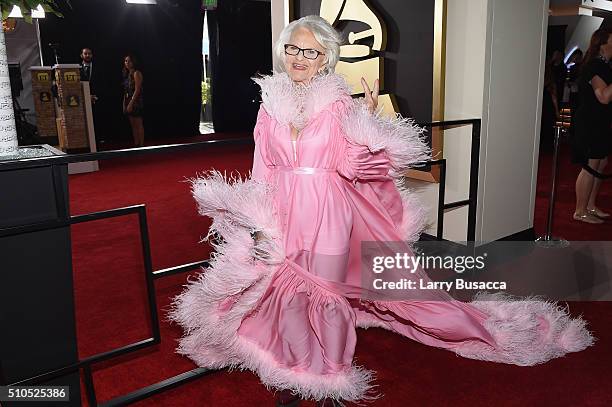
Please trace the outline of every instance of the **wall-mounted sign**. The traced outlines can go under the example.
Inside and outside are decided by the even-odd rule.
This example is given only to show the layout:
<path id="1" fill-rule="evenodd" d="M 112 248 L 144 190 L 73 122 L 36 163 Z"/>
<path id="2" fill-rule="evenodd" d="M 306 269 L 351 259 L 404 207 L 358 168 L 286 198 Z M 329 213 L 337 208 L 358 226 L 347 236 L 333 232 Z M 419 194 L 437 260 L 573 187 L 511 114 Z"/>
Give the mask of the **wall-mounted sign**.
<path id="1" fill-rule="evenodd" d="M 51 100 L 51 96 L 50 92 L 41 92 L 39 96 L 41 102 L 46 103 L 50 102 Z"/>
<path id="2" fill-rule="evenodd" d="M 361 83 L 361 76 L 371 85 L 376 79 L 380 79 L 382 89 L 384 89 L 383 62 L 383 57 L 371 53 L 378 51 L 384 51 L 386 46 L 386 27 L 383 19 L 376 15 L 370 5 L 361 0 L 348 0 L 344 1 L 332 0 L 321 0 L 319 14 L 333 25 L 337 26 L 349 21 L 364 23 L 367 27 L 356 32 L 350 31 L 347 36 L 348 44 L 340 46 L 340 56 L 343 60 L 339 61 L 336 67 L 336 72 L 345 76 L 354 94 L 364 93 Z M 385 114 L 394 116 L 398 111 L 396 103 L 392 94 L 386 94 L 383 90 L 379 98 L 379 102 L 383 107 Z M 366 40 L 365 44 L 361 40 Z"/>
<path id="3" fill-rule="evenodd" d="M 202 0 L 202 10 L 213 10 L 217 8 L 217 0 Z"/>
<path id="4" fill-rule="evenodd" d="M 79 73 L 71 71 L 70 72 L 66 72 L 64 73 L 64 77 L 65 81 L 70 82 L 77 82 L 75 81 L 79 80 Z"/>
<path id="5" fill-rule="evenodd" d="M 608 0 L 582 0 L 581 4 L 585 7 L 595 9 L 595 10 L 600 9 L 598 10 L 612 11 L 612 1 Z"/>
<path id="6" fill-rule="evenodd" d="M 79 96 L 75 95 L 68 95 L 66 99 L 66 102 L 67 106 L 74 107 L 78 107 L 80 103 Z"/>
<path id="7" fill-rule="evenodd" d="M 49 82 L 50 80 L 50 76 L 48 72 L 37 72 L 36 75 L 37 81 L 42 82 Z"/>

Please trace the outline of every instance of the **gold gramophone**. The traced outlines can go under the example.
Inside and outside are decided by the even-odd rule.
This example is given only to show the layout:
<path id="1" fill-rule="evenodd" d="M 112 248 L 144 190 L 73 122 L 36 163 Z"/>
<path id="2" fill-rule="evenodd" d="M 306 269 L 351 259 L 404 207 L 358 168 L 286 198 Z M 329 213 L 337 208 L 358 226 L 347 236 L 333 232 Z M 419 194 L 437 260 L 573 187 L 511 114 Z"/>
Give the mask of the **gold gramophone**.
<path id="1" fill-rule="evenodd" d="M 339 61 L 336 67 L 336 72 L 344 76 L 351 88 L 353 94 L 364 93 L 360 81 L 362 76 L 371 87 L 375 80 L 379 79 L 381 92 L 384 88 L 383 66 L 383 57 L 377 56 L 370 56 L 373 51 L 384 51 L 386 44 L 386 28 L 382 20 L 364 0 L 321 0 L 320 15 L 333 25 L 340 21 L 355 21 L 365 23 L 369 28 L 359 32 L 350 32 L 348 36 L 349 43 L 340 47 L 340 58 L 365 58 L 353 62 Z M 398 110 L 393 95 L 380 93 L 379 104 L 382 108 L 384 113 L 394 116 Z M 372 46 L 356 43 L 357 41 L 372 37 Z"/>

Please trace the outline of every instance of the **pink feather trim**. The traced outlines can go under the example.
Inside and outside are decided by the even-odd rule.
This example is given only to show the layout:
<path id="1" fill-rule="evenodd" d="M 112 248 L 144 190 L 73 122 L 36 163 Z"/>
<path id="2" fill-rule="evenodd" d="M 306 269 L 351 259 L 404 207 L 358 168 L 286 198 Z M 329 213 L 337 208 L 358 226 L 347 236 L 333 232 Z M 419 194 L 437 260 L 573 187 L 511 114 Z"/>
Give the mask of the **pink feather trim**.
<path id="1" fill-rule="evenodd" d="M 539 364 L 571 352 L 578 352 L 592 345 L 595 341 L 592 335 L 586 328 L 586 323 L 581 317 L 573 318 L 568 314 L 567 308 L 561 307 L 556 303 L 534 298 L 517 298 L 499 293 L 494 294 L 482 293 L 477 295 L 471 304 L 489 316 L 485 323 L 485 328 L 491 333 L 497 344 L 495 349 L 480 343 L 467 343 L 456 348 L 456 353 L 469 358 L 527 366 Z"/>
<path id="2" fill-rule="evenodd" d="M 275 213 L 273 194 L 273 187 L 262 181 L 251 179 L 242 179 L 238 176 L 228 176 L 217 171 L 211 171 L 203 175 L 191 180 L 192 193 L 198 205 L 200 215 L 212 217 L 213 222 L 206 238 L 217 233 L 229 242 L 236 234 L 241 239 L 245 233 L 249 235 L 251 250 L 249 254 L 253 257 L 268 263 L 279 263 L 285 258 L 281 242 L 282 237 Z M 261 232 L 264 238 L 259 240 L 255 246 L 249 232 Z M 222 247 L 214 248 L 223 250 Z"/>
<path id="3" fill-rule="evenodd" d="M 373 153 L 383 150 L 387 153 L 393 169 L 390 175 L 398 178 L 411 164 L 429 160 L 431 156 L 430 149 L 423 134 L 425 130 L 417 126 L 412 119 L 402 118 L 399 114 L 394 118 L 383 116 L 380 110 L 374 114 L 370 113 L 362 99 L 354 102 L 348 113 L 342 121 L 343 128 L 347 138 L 357 144 L 364 145 Z"/>
<path id="4" fill-rule="evenodd" d="M 286 73 L 276 73 L 276 74 L 252 79 L 261 87 L 262 104 L 266 112 L 280 124 L 286 125 L 302 114 L 307 121 L 323 110 L 329 105 L 340 99 L 346 99 L 350 101 L 350 93 L 349 88 L 345 81 L 340 75 L 332 73 L 315 77 L 307 87 L 301 88 L 292 81 Z M 301 107 L 300 102 L 305 103 Z M 300 113 L 302 107 L 304 111 Z"/>
<path id="5" fill-rule="evenodd" d="M 416 193 L 401 183 L 401 179 L 396 179 L 396 186 L 401 196 L 403 210 L 401 223 L 397 227 L 401 237 L 405 241 L 409 243 L 413 243 L 417 241 L 422 233 L 428 225 L 427 220 L 427 211 L 420 200 Z"/>

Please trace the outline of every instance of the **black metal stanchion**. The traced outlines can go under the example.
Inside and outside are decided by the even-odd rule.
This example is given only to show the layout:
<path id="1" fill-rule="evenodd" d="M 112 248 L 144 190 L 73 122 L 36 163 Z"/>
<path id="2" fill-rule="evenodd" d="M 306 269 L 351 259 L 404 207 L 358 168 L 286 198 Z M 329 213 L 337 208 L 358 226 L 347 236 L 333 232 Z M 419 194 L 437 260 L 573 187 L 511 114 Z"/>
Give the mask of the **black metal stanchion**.
<path id="1" fill-rule="evenodd" d="M 568 241 L 562 238 L 552 236 L 553 221 L 554 209 L 556 197 L 556 193 L 558 169 L 558 162 L 560 139 L 563 128 L 561 125 L 555 125 L 554 130 L 554 145 L 552 165 L 552 177 L 547 219 L 546 232 L 544 236 L 540 236 L 536 240 L 539 246 L 549 248 L 559 248 L 566 247 L 570 244 Z"/>

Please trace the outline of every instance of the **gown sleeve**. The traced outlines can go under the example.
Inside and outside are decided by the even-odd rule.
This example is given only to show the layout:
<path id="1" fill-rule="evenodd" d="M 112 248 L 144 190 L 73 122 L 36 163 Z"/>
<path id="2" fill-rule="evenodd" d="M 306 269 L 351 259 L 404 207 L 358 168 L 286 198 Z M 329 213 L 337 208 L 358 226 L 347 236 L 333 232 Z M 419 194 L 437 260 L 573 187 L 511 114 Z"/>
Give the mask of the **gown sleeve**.
<path id="1" fill-rule="evenodd" d="M 426 225 L 427 213 L 416 195 L 406 187 L 395 181 L 402 177 L 404 172 L 413 164 L 430 160 L 430 149 L 423 135 L 423 129 L 415 125 L 412 120 L 400 117 L 392 118 L 383 116 L 379 113 L 370 113 L 363 101 L 351 101 L 345 111 L 338 115 L 345 141 L 345 149 L 338 166 L 338 173 L 354 184 L 355 189 L 371 203 L 384 210 L 395 225 L 401 237 L 408 242 L 416 241 Z"/>
<path id="2" fill-rule="evenodd" d="M 349 178 L 366 179 L 388 175 L 394 178 L 398 178 L 413 164 L 431 159 L 430 149 L 423 135 L 423 129 L 415 125 L 414 121 L 398 116 L 394 118 L 385 117 L 379 112 L 373 114 L 368 111 L 367 107 L 363 101 L 353 101 L 341 117 L 341 125 L 346 141 L 346 151 L 345 158 L 341 164 L 339 170 L 341 174 L 345 173 Z"/>
<path id="3" fill-rule="evenodd" d="M 250 178 L 244 178 L 232 174 L 228 175 L 214 170 L 200 175 L 191 181 L 192 193 L 197 203 L 199 213 L 212 219 L 209 235 L 219 235 L 226 241 L 236 242 L 244 247 L 254 249 L 252 256 L 268 262 L 279 261 L 284 257 L 277 249 L 276 243 L 281 235 L 277 222 L 271 188 L 266 179 L 271 171 L 266 164 L 271 161 L 266 159 L 267 143 L 267 133 L 270 126 L 270 117 L 261 107 L 254 131 L 255 147 L 252 173 Z M 252 232 L 261 232 L 266 239 L 260 239 L 254 248 L 251 236 Z M 219 245 L 217 249 L 222 250 Z"/>
<path id="4" fill-rule="evenodd" d="M 253 132 L 255 145 L 251 178 L 260 181 L 265 181 L 270 172 L 270 170 L 267 165 L 266 152 L 267 135 L 270 125 L 270 117 L 265 110 L 262 105 L 259 110 L 255 127 Z"/>
<path id="5" fill-rule="evenodd" d="M 367 146 L 357 144 L 351 140 L 346 139 L 344 145 L 344 151 L 337 171 L 345 178 L 351 181 L 371 181 L 386 179 L 391 168 L 389 159 L 384 151 L 380 151 L 373 153 L 369 150 Z"/>

